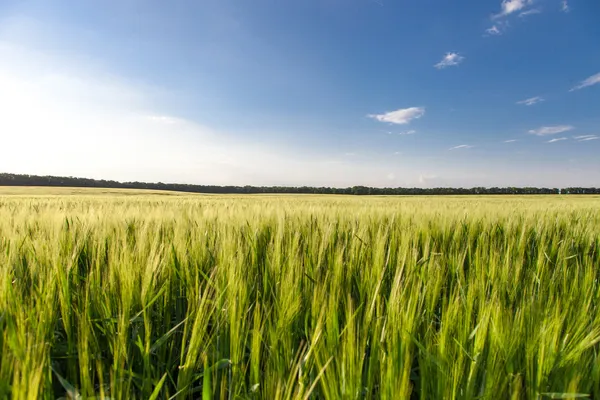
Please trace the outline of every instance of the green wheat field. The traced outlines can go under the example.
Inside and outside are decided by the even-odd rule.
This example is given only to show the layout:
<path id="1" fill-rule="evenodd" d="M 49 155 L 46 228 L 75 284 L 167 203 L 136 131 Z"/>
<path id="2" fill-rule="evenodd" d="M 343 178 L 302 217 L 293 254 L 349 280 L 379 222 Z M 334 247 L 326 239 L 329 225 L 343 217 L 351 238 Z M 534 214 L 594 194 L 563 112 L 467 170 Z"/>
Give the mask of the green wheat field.
<path id="1" fill-rule="evenodd" d="M 0 398 L 23 399 L 497 399 L 600 398 L 600 196 L 379 197 L 321 196 L 210 196 L 157 192 L 7 188 L 0 190 Z"/>

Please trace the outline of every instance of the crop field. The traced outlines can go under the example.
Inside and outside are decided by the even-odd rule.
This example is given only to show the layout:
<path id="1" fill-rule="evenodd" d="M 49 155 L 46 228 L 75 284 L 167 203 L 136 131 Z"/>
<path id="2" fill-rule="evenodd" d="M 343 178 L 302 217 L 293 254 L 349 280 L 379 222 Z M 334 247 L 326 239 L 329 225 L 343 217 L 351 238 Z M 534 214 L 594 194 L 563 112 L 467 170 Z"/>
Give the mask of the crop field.
<path id="1" fill-rule="evenodd" d="M 43 190 L 0 190 L 0 398 L 25 399 L 212 399 L 499 399 L 600 398 L 600 196 L 381 197 L 311 196 L 223 196 L 143 194 L 128 195 L 107 191 L 44 194 Z"/>

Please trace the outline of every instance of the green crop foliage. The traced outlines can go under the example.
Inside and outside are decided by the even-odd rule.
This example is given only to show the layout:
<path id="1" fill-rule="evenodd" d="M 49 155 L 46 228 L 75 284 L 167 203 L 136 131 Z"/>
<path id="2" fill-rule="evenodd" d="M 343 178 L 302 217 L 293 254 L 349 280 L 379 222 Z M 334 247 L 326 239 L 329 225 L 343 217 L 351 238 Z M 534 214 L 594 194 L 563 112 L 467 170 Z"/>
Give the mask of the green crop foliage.
<path id="1" fill-rule="evenodd" d="M 97 193 L 86 195 L 0 195 L 0 398 L 25 399 L 367 399 L 505 399 L 600 398 L 600 196 L 385 197 L 122 195 Z"/>

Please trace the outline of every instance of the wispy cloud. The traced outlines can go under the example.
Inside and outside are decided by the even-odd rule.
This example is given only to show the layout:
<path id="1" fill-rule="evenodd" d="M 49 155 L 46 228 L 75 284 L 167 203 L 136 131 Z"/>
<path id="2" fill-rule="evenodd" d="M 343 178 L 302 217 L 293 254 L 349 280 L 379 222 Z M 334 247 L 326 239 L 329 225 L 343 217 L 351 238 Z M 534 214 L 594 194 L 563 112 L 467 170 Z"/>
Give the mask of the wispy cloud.
<path id="1" fill-rule="evenodd" d="M 537 96 L 523 100 L 517 102 L 516 104 L 522 105 L 531 106 L 540 102 L 543 102 L 545 99 L 539 96 Z"/>
<path id="2" fill-rule="evenodd" d="M 596 135 L 581 135 L 577 136 L 574 136 L 573 139 L 579 140 L 588 138 L 592 137 L 596 137 Z"/>
<path id="3" fill-rule="evenodd" d="M 493 26 L 487 29 L 486 28 L 486 33 L 488 33 L 490 35 L 501 35 L 502 33 L 500 30 L 497 25 L 493 25 Z"/>
<path id="4" fill-rule="evenodd" d="M 397 135 L 401 136 L 406 135 L 412 135 L 418 132 L 415 130 L 410 130 L 406 131 L 403 131 L 395 133 L 396 132 L 388 131 L 381 131 L 389 135 Z"/>
<path id="5" fill-rule="evenodd" d="M 505 143 L 513 143 L 518 141 L 515 139 L 510 139 L 512 140 L 507 140 L 503 142 Z"/>
<path id="6" fill-rule="evenodd" d="M 578 85 L 572 88 L 570 91 L 574 91 L 577 90 L 594 85 L 599 84 L 600 82 L 600 72 L 596 74 L 591 76 L 584 80 Z"/>
<path id="7" fill-rule="evenodd" d="M 574 127 L 569 125 L 561 125 L 557 126 L 550 126 L 542 127 L 528 131 L 529 134 L 540 136 L 552 135 L 561 133 L 569 131 L 574 129 Z"/>
<path id="8" fill-rule="evenodd" d="M 576 140 L 581 142 L 586 141 L 596 140 L 600 139 L 600 137 L 596 135 L 580 135 L 582 136 L 578 136 L 572 137 Z"/>
<path id="9" fill-rule="evenodd" d="M 486 29 L 484 36 L 495 36 L 502 35 L 507 29 L 510 25 L 510 22 L 507 20 L 496 20 L 490 28 Z"/>
<path id="10" fill-rule="evenodd" d="M 451 66 L 458 66 L 464 59 L 464 57 L 454 52 L 450 52 L 445 55 L 441 61 L 434 65 L 436 68 L 441 69 Z"/>
<path id="11" fill-rule="evenodd" d="M 464 145 L 460 145 L 449 148 L 448 150 L 466 149 L 469 149 L 475 147 L 471 145 L 462 144 Z"/>
<path id="12" fill-rule="evenodd" d="M 350 157 L 356 156 L 356 153 L 352 152 L 348 152 L 343 155 Z"/>
<path id="13" fill-rule="evenodd" d="M 561 11 L 567 13 L 570 11 L 570 8 L 567 0 L 562 0 L 561 5 Z"/>
<path id="14" fill-rule="evenodd" d="M 555 142 L 567 140 L 567 138 L 566 137 L 563 137 L 559 138 L 555 138 L 548 141 L 546 142 L 549 143 L 553 143 Z"/>
<path id="15" fill-rule="evenodd" d="M 368 115 L 368 117 L 373 118 L 381 122 L 386 122 L 394 124 L 408 124 L 412 120 L 420 118 L 425 114 L 425 107 L 411 107 L 404 109 L 399 109 L 395 111 L 387 112 L 382 114 Z"/>
<path id="16" fill-rule="evenodd" d="M 519 11 L 525 8 L 532 3 L 532 0 L 502 0 L 501 7 L 502 11 L 498 14 L 494 15 L 494 18 L 504 17 Z"/>
<path id="17" fill-rule="evenodd" d="M 522 18 L 528 16 L 528 15 L 532 15 L 541 13 L 541 10 L 539 9 L 529 9 L 531 10 L 524 11 L 519 14 L 519 17 Z"/>

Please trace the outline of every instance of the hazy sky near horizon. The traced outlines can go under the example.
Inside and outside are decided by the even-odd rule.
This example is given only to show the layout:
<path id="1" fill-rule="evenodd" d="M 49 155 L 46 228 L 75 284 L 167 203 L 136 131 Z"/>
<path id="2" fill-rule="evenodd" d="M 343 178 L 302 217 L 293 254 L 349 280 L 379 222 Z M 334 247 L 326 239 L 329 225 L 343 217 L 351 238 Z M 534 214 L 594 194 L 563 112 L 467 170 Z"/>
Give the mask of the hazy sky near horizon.
<path id="1" fill-rule="evenodd" d="M 0 172 L 205 184 L 347 186 L 600 186 L 600 2 L 593 0 L 395 0 L 201 0 L 106 0 L 102 1 L 2 0 L 0 4 Z"/>

